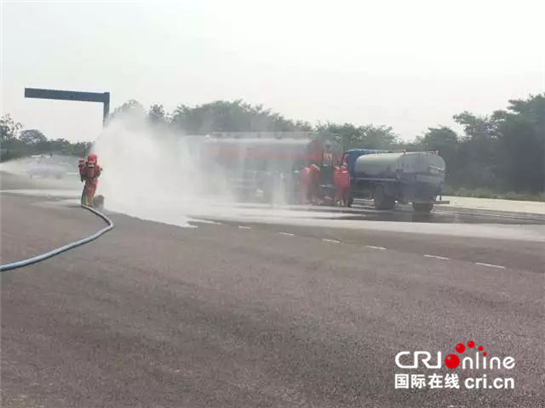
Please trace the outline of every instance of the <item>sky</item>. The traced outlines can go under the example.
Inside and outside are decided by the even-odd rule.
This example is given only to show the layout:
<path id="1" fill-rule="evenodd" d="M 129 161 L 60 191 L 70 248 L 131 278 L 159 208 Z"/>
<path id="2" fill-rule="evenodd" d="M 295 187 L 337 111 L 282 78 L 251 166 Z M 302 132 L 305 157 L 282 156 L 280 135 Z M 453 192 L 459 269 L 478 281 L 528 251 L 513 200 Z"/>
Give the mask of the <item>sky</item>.
<path id="1" fill-rule="evenodd" d="M 193 105 L 219 100 L 241 99 L 253 104 L 261 104 L 290 118 L 318 122 L 388 125 L 404 140 L 410 140 L 436 125 L 453 126 L 452 116 L 465 110 L 484 115 L 506 107 L 509 99 L 522 98 L 545 91 L 545 0 L 427 0 L 353 0 L 274 0 L 232 1 L 190 0 L 174 2 L 2 2 L 1 38 L 1 114 L 8 113 L 26 129 L 37 128 L 49 137 L 92 141 L 101 133 L 101 104 L 27 99 L 23 97 L 25 87 L 34 87 L 111 93 L 113 109 L 129 99 L 136 99 L 146 106 L 159 102 L 170 112 L 179 104 Z"/>

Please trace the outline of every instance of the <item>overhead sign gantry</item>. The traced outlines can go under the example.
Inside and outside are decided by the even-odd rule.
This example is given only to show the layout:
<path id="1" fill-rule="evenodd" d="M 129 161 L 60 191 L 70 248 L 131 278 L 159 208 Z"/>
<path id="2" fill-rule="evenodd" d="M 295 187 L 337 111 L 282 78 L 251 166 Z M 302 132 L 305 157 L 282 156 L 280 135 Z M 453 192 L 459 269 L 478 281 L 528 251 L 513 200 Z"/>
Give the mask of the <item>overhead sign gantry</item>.
<path id="1" fill-rule="evenodd" d="M 110 103 L 110 93 L 108 92 L 99 93 L 93 92 L 70 91 L 62 90 L 44 89 L 34 88 L 25 88 L 25 97 L 28 98 L 49 99 L 56 100 L 77 101 L 88 102 L 98 102 L 103 104 L 103 125 L 104 125 L 109 115 Z"/>

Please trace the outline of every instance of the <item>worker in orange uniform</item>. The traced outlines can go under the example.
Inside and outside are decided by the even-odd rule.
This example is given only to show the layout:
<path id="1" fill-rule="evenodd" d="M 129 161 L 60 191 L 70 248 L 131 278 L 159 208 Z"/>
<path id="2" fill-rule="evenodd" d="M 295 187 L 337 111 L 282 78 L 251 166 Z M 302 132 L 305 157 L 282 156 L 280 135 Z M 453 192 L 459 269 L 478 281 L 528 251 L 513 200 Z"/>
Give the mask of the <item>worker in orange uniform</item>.
<path id="1" fill-rule="evenodd" d="M 300 173 L 301 179 L 300 178 L 301 194 L 301 204 L 306 204 L 309 202 L 310 198 L 309 193 L 310 195 L 310 169 L 307 165 L 307 167 L 302 168 Z"/>
<path id="2" fill-rule="evenodd" d="M 334 171 L 334 184 L 336 189 L 335 202 L 338 205 L 344 206 L 348 206 L 350 193 L 350 177 L 347 166 L 344 163 L 340 166 L 335 166 Z"/>
<path id="3" fill-rule="evenodd" d="M 93 206 L 93 201 L 97 187 L 99 178 L 102 170 L 97 161 L 97 154 L 90 153 L 86 161 L 80 160 L 78 165 L 80 174 L 80 178 L 82 182 L 85 182 L 81 200 L 82 205 Z"/>
<path id="4" fill-rule="evenodd" d="M 313 163 L 309 168 L 309 193 L 310 201 L 314 204 L 318 205 L 322 203 L 321 197 L 320 184 L 320 175 L 321 171 L 319 166 Z"/>
<path id="5" fill-rule="evenodd" d="M 334 204 L 339 206 L 342 200 L 342 190 L 340 184 L 340 166 L 336 165 L 335 165 L 333 169 L 333 181 L 335 188 L 335 197 Z"/>

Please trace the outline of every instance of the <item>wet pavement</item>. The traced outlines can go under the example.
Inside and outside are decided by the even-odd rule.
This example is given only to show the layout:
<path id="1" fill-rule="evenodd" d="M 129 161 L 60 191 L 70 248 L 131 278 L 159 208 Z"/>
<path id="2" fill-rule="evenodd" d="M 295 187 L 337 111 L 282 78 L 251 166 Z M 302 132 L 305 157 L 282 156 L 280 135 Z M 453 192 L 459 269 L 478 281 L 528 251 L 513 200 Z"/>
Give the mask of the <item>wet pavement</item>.
<path id="1" fill-rule="evenodd" d="M 181 215 L 185 216 L 183 222 L 186 226 L 190 218 L 209 219 L 216 219 L 237 217 L 243 220 L 254 220 L 258 218 L 269 220 L 283 218 L 287 220 L 293 219 L 351 221 L 366 221 L 404 223 L 449 224 L 492 224 L 515 225 L 545 225 L 545 214 L 538 214 L 519 212 L 484 209 L 459 208 L 437 205 L 430 214 L 414 212 L 411 205 L 397 205 L 395 210 L 376 210 L 370 200 L 356 200 L 351 208 L 324 206 L 296 205 L 273 205 L 257 202 L 236 203 L 207 200 L 200 202 L 193 200 L 180 200 L 168 202 L 161 202 L 153 198 L 150 202 L 142 201 L 142 208 L 153 206 L 168 218 L 176 218 L 179 222 Z M 0 191 L 4 193 L 46 197 L 50 199 L 62 200 L 67 204 L 78 204 L 81 185 L 74 177 L 61 180 L 45 179 L 31 179 L 25 175 L 2 172 L 0 174 Z M 106 200 L 106 208 L 114 212 L 120 212 L 140 218 L 166 222 L 165 219 L 156 219 L 156 215 L 151 216 L 139 210 L 132 214 L 116 203 Z"/>
<path id="2" fill-rule="evenodd" d="M 263 215 L 279 211 L 242 206 L 241 215 L 254 211 L 255 217 L 236 215 L 237 222 L 201 223 L 194 229 L 141 220 L 118 213 L 111 216 L 117 227 L 96 241 L 37 264 L 2 274 L 1 294 L 2 326 L 2 407 L 218 407 L 436 407 L 449 405 L 458 407 L 497 406 L 543 406 L 543 390 L 539 363 L 543 347 L 543 236 L 532 235 L 529 226 L 421 223 L 277 217 L 269 225 Z M 87 235 L 103 227 L 101 220 L 63 199 L 2 193 L 2 260 L 25 259 Z M 509 371 L 458 371 L 462 388 L 464 377 L 512 378 L 517 386 L 506 390 L 395 390 L 395 357 L 401 350 L 426 350 L 448 354 L 459 341 L 477 341 L 492 356 L 513 356 L 517 366 Z M 344 215 L 335 211 L 284 211 L 302 215 Z"/>
<path id="3" fill-rule="evenodd" d="M 410 209 L 399 208 L 392 211 L 382 211 L 374 210 L 371 204 L 357 204 L 352 208 L 356 211 L 343 213 L 342 217 L 337 217 L 334 219 L 377 221 L 407 222 L 420 223 L 445 223 L 468 224 L 532 224 L 545 225 L 545 215 L 535 214 L 511 213 L 497 211 L 485 211 L 479 210 L 469 211 L 465 209 L 441 208 L 440 206 L 434 209 L 432 213 L 428 214 L 414 212 Z"/>
<path id="4" fill-rule="evenodd" d="M 438 209 L 425 220 L 405 209 L 391 212 L 376 211 L 365 201 L 352 208 L 284 206 L 157 200 L 151 197 L 126 211 L 111 199 L 115 229 L 92 243 L 32 266 L 2 274 L 2 402 L 7 407 L 134 407 L 138 406 L 195 407 L 420 407 L 461 406 L 543 406 L 544 397 L 539 363 L 542 353 L 542 324 L 545 227 L 535 221 L 530 225 L 513 224 L 507 213 L 483 216 L 481 211 Z M 67 186 L 52 180 L 47 187 L 36 181 L 19 184 L 2 183 L 2 214 L 1 258 L 9 261 L 28 258 L 103 228 L 103 222 L 77 206 L 80 185 Z M 513 356 L 517 366 L 510 372 L 478 370 L 468 375 L 513 378 L 516 388 L 503 390 L 474 389 L 410 391 L 394 389 L 395 357 L 401 350 L 428 350 L 446 355 L 460 340 L 480 342 L 491 356 Z M 457 370 L 464 379 L 469 373 Z"/>

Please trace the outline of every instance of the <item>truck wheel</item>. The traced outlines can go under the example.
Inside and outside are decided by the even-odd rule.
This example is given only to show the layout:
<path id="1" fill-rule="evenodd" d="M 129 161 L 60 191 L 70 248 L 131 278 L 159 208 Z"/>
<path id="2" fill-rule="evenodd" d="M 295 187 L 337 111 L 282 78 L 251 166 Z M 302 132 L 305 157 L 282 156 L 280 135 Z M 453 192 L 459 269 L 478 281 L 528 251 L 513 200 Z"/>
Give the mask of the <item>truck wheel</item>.
<path id="1" fill-rule="evenodd" d="M 433 208 L 433 203 L 413 203 L 413 207 L 414 211 L 424 213 L 430 213 Z"/>
<path id="2" fill-rule="evenodd" d="M 385 194 L 383 186 L 379 185 L 379 186 L 375 187 L 373 195 L 374 205 L 376 209 L 381 210 L 390 210 L 394 208 L 395 204 L 395 197 L 389 196 Z"/>

